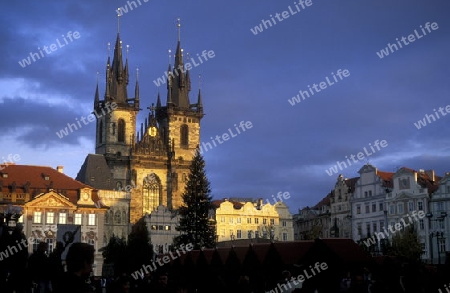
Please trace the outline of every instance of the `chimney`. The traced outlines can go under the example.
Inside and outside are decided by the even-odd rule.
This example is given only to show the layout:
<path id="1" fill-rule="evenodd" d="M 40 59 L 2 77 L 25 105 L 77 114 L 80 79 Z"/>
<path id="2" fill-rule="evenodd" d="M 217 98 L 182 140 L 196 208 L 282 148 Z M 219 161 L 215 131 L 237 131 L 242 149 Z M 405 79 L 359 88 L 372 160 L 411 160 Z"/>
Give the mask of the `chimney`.
<path id="1" fill-rule="evenodd" d="M 60 173 L 64 173 L 63 169 L 65 168 L 62 166 L 57 166 L 56 170 Z"/>

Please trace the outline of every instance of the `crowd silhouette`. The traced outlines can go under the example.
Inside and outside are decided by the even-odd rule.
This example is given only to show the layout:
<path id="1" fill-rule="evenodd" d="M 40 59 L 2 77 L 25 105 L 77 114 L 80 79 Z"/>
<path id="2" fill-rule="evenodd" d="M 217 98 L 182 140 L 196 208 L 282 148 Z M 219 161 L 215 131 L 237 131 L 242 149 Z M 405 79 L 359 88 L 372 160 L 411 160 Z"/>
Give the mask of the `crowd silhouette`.
<path id="1" fill-rule="evenodd" d="M 30 256 L 27 249 L 20 249 L 18 244 L 27 241 L 20 224 L 12 231 L 0 226 L 0 251 L 5 253 L 1 254 L 0 267 L 0 292 L 5 293 L 164 293 L 218 292 L 257 293 L 263 292 L 284 293 L 298 292 L 315 293 L 335 293 L 339 292 L 360 293 L 414 293 L 445 292 L 450 280 L 450 257 L 441 267 L 408 262 L 386 257 L 383 262 L 345 266 L 334 264 L 332 259 L 321 259 L 329 265 L 328 269 L 300 283 L 297 278 L 310 263 L 287 266 L 281 270 L 271 272 L 268 279 L 268 272 L 245 271 L 241 269 L 195 269 L 184 267 L 162 267 L 159 271 L 146 273 L 142 278 L 131 278 L 129 273 L 120 273 L 116 276 L 93 276 L 94 247 L 86 243 L 72 243 L 68 250 L 66 258 L 62 261 L 62 255 L 65 248 L 63 243 L 58 242 L 50 254 L 47 243 L 38 243 L 35 251 Z"/>

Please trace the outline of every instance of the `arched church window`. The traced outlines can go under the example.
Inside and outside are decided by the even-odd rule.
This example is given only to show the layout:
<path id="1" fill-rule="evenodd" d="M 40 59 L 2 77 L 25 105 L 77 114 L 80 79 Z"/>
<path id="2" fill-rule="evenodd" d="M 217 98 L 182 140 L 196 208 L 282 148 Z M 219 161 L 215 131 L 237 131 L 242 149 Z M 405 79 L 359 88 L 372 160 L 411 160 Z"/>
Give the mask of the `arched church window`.
<path id="1" fill-rule="evenodd" d="M 99 133 L 98 142 L 101 143 L 103 142 L 103 121 L 101 120 L 99 124 L 99 128 L 98 133 Z"/>
<path id="2" fill-rule="evenodd" d="M 119 119 L 118 124 L 118 142 L 125 142 L 125 121 L 123 119 Z"/>
<path id="3" fill-rule="evenodd" d="M 122 211 L 122 220 L 123 224 L 126 224 L 128 222 L 127 219 L 126 212 L 124 211 Z"/>
<path id="4" fill-rule="evenodd" d="M 117 224 L 121 224 L 121 215 L 120 211 L 116 211 L 115 214 L 114 218 L 114 222 Z"/>
<path id="5" fill-rule="evenodd" d="M 161 204 L 161 200 L 160 196 L 161 192 L 161 187 L 160 180 L 156 174 L 152 173 L 146 177 L 143 181 L 143 214 L 147 213 L 149 214 L 157 208 Z"/>
<path id="6" fill-rule="evenodd" d="M 186 124 L 182 124 L 180 130 L 180 146 L 184 148 L 187 148 L 188 146 L 189 137 L 188 136 L 188 126 Z"/>

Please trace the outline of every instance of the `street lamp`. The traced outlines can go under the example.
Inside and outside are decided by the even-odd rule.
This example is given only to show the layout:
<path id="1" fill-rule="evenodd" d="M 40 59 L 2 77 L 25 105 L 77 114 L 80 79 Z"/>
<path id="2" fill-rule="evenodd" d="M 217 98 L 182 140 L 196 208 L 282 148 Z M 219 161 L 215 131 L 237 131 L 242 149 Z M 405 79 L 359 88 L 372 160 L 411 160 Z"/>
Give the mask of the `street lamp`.
<path id="1" fill-rule="evenodd" d="M 435 235 L 437 240 L 436 242 L 437 244 L 438 259 L 438 262 L 439 266 L 441 264 L 440 257 L 441 252 L 440 247 L 440 242 L 444 239 L 445 239 L 443 231 L 432 231 L 430 234 L 430 243 L 431 261 L 432 265 L 433 263 L 433 249 L 432 240 Z M 445 212 L 441 212 L 441 215 L 435 219 L 432 219 L 433 215 L 432 213 L 427 213 L 426 216 L 429 220 L 429 227 L 431 227 L 431 221 L 437 222 L 441 223 L 438 225 L 441 226 L 445 219 L 447 215 L 447 213 Z"/>

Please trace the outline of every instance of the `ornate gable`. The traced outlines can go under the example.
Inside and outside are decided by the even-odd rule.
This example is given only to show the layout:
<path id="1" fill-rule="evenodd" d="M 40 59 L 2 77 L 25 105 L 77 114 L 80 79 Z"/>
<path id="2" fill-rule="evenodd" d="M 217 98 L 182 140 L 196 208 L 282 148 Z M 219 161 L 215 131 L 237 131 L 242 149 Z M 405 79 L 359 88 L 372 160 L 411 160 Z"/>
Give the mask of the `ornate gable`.
<path id="1" fill-rule="evenodd" d="M 68 198 L 63 195 L 56 192 L 52 190 L 48 191 L 50 192 L 40 194 L 30 201 L 23 206 L 28 207 L 51 208 L 72 208 L 76 209 L 77 208 L 74 204 L 70 202 Z"/>

